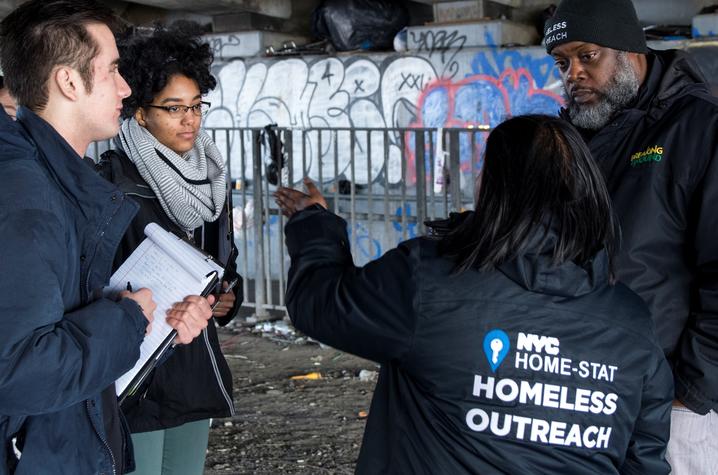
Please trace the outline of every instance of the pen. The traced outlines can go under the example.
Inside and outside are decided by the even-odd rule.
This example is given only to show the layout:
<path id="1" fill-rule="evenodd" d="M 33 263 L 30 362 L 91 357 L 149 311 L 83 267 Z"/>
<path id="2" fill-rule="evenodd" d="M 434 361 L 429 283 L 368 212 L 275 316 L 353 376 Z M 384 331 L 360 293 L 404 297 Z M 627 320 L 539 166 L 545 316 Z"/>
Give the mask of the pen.
<path id="1" fill-rule="evenodd" d="M 130 282 L 131 281 L 128 281 L 126 286 L 126 290 L 130 292 L 134 291 L 132 290 L 132 286 Z"/>
<path id="2" fill-rule="evenodd" d="M 223 289 L 222 293 L 228 293 L 235 287 L 239 280 L 238 278 L 234 278 L 233 280 L 228 283 L 228 287 L 225 289 Z M 217 300 L 211 307 L 213 311 L 217 305 L 218 305 L 220 301 L 218 297 Z"/>

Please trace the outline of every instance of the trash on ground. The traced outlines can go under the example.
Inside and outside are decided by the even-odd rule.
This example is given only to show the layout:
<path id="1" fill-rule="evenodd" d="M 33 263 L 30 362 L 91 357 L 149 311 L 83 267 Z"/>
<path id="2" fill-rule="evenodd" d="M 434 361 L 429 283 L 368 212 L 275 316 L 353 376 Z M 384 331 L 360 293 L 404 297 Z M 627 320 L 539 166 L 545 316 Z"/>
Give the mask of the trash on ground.
<path id="1" fill-rule="evenodd" d="M 292 380 L 317 380 L 322 379 L 322 377 L 321 373 L 317 372 L 311 372 L 306 374 L 300 375 L 296 375 L 289 378 Z"/>
<path id="2" fill-rule="evenodd" d="M 361 370 L 358 375 L 359 380 L 363 382 L 369 382 L 376 381 L 378 374 L 376 371 L 365 370 Z"/>

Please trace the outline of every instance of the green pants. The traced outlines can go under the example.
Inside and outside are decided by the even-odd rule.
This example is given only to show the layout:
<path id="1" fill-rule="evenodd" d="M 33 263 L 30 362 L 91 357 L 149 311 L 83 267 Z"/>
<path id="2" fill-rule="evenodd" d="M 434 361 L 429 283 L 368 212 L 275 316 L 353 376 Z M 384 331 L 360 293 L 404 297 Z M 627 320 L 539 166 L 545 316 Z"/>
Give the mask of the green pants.
<path id="1" fill-rule="evenodd" d="M 131 474 L 138 475 L 203 475 L 209 431 L 209 420 L 192 422 L 170 429 L 141 433 L 132 434 L 132 439 L 136 464 L 136 470 Z"/>

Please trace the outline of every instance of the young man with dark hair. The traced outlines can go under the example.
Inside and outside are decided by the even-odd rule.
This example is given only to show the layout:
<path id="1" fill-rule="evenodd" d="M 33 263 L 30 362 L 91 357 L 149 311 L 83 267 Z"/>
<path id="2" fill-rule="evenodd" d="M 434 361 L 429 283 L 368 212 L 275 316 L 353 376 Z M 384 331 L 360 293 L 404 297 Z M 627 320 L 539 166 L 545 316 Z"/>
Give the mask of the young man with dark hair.
<path id="1" fill-rule="evenodd" d="M 101 178 L 81 159 L 90 142 L 109 138 L 117 134 L 122 101 L 131 91 L 117 69 L 119 57 L 111 27 L 116 21 L 111 11 L 90 0 L 32 0 L 23 4 L 0 23 L 0 59 L 9 91 L 19 102 L 17 121 L 0 121 L 0 320 L 0 473 L 31 474 L 73 474 L 122 473 L 133 468 L 128 437 L 123 432 L 112 382 L 133 366 L 155 307 L 150 289 L 123 292 L 119 302 L 101 298 L 102 287 L 107 284 L 116 247 L 138 208 L 115 187 Z M 177 343 L 188 343 L 202 331 L 211 315 L 210 301 L 191 295 L 168 312 L 168 322 L 178 330 Z"/>
<path id="2" fill-rule="evenodd" d="M 718 196 L 718 100 L 711 96 L 703 76 L 687 54 L 681 51 L 650 51 L 631 0 L 603 0 L 599 2 L 564 0 L 545 28 L 545 45 L 561 72 L 567 97 L 567 108 L 561 113 L 579 129 L 604 173 L 622 228 L 622 246 L 617 262 L 618 277 L 644 298 L 651 310 L 662 347 L 674 370 L 675 394 L 668 458 L 676 474 L 712 473 L 718 465 L 718 333 L 718 212 L 714 211 Z"/>

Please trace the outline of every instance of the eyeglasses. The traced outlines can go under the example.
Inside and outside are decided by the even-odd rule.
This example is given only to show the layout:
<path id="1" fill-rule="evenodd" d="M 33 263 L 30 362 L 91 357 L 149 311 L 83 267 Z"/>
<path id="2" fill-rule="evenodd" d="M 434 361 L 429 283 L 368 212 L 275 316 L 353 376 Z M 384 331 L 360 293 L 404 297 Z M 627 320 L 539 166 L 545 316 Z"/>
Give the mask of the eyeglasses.
<path id="1" fill-rule="evenodd" d="M 150 107 L 164 110 L 173 118 L 179 118 L 184 117 L 187 112 L 191 111 L 194 116 L 203 116 L 210 110 L 211 103 L 203 101 L 190 106 L 184 105 L 175 105 L 163 106 L 148 104 L 144 107 Z"/>

